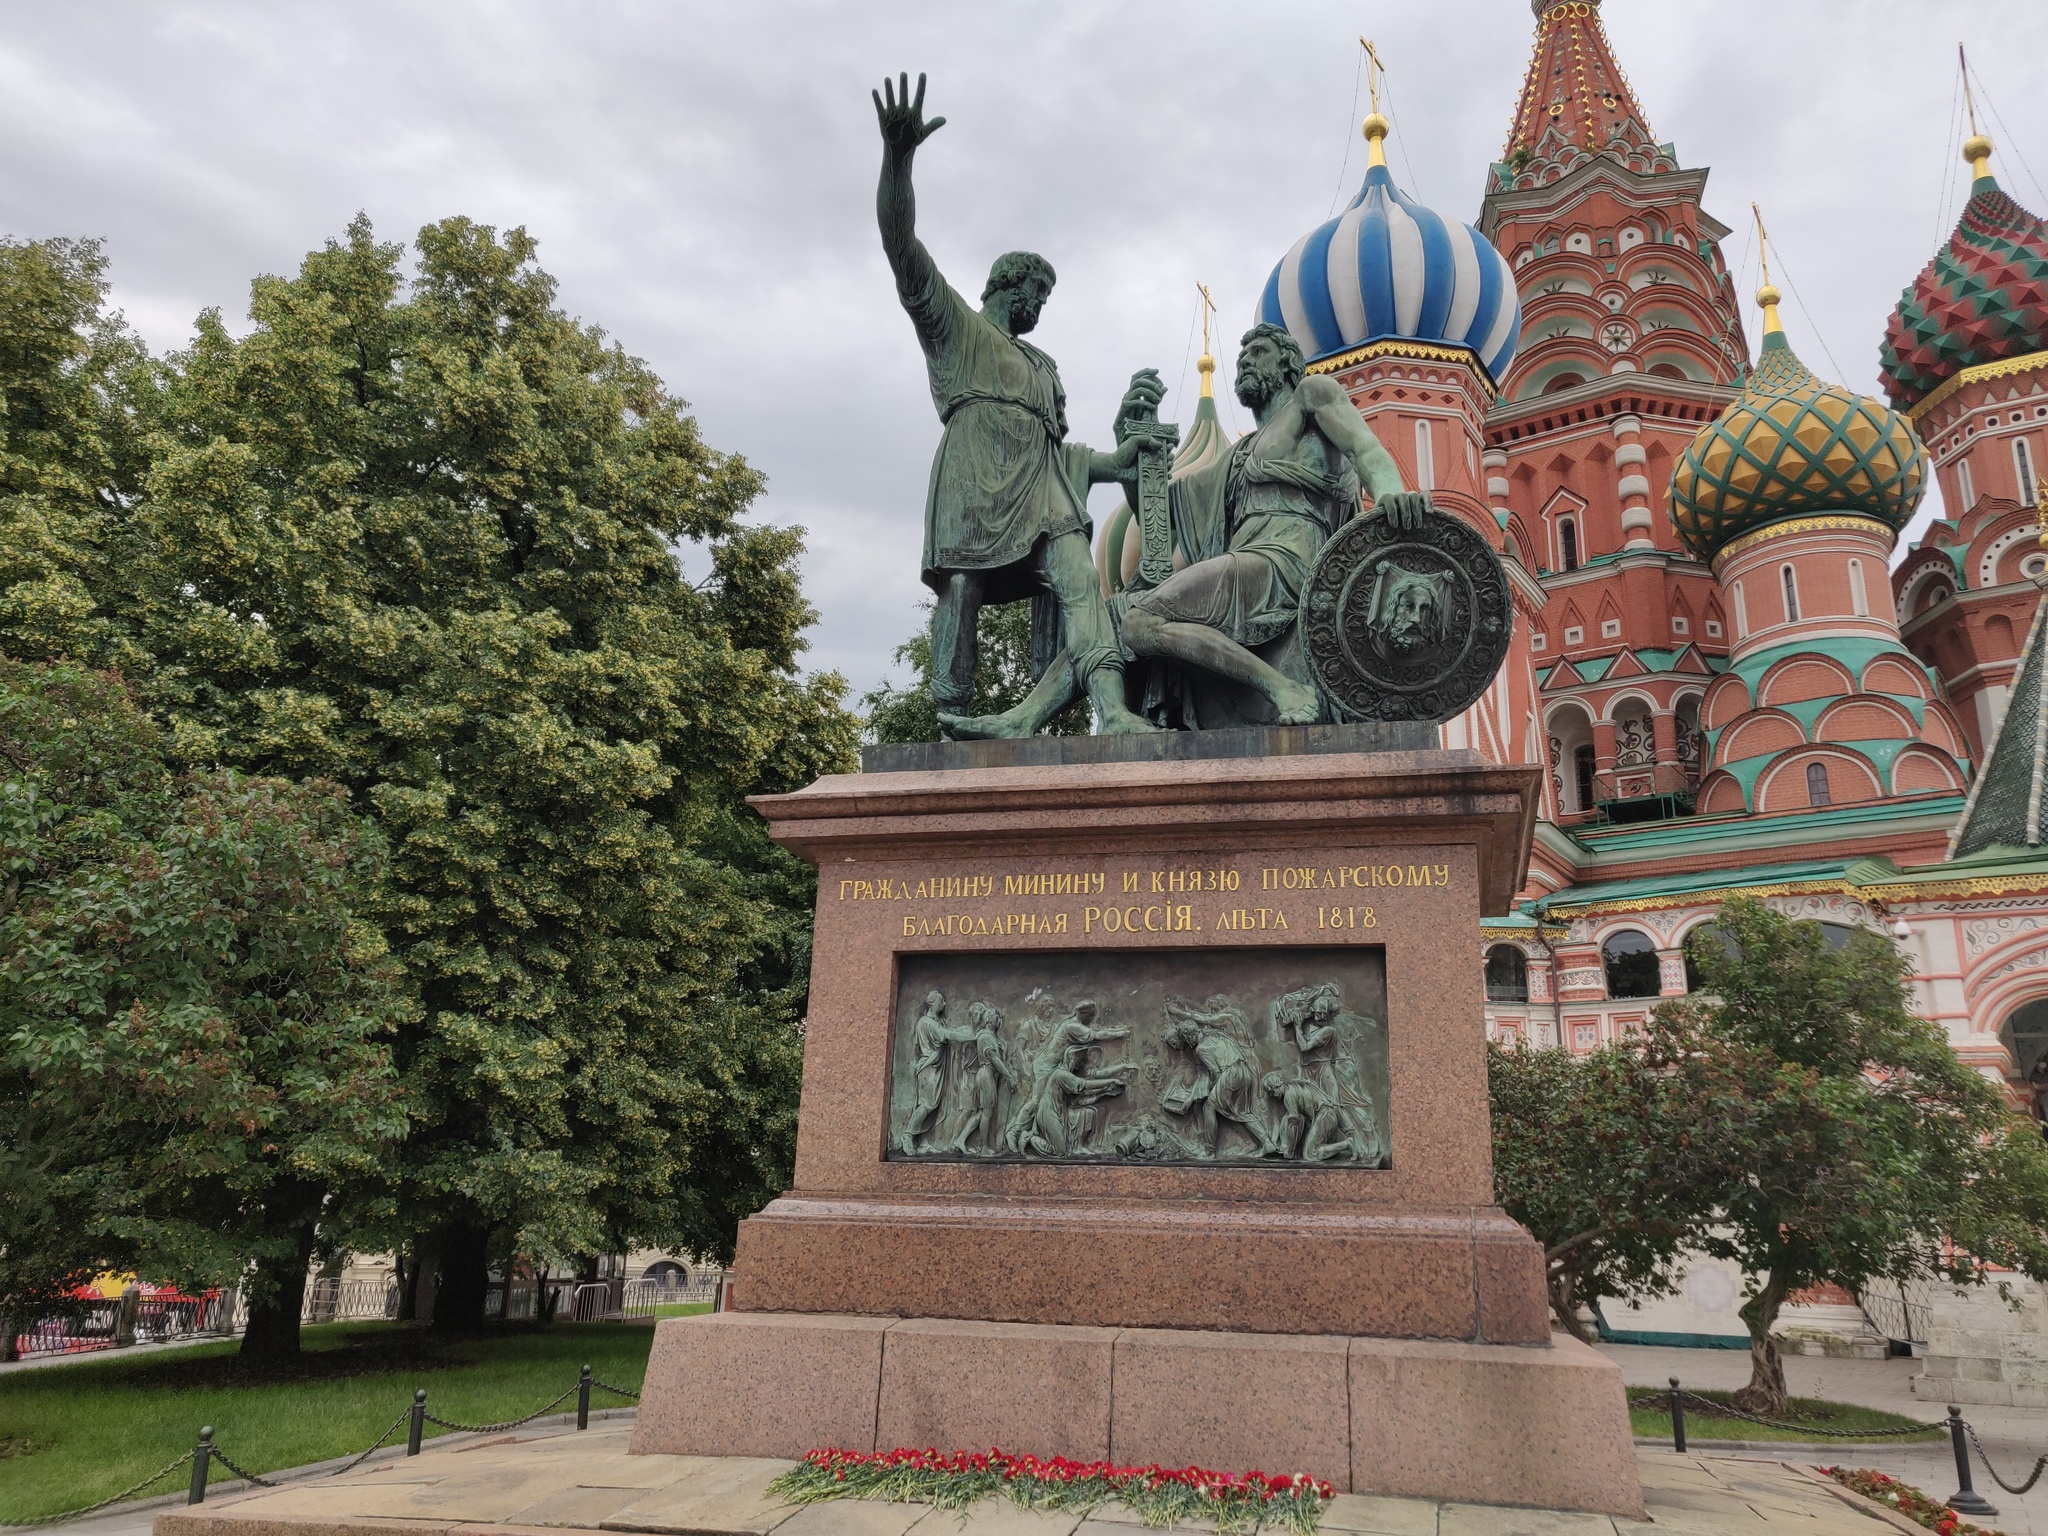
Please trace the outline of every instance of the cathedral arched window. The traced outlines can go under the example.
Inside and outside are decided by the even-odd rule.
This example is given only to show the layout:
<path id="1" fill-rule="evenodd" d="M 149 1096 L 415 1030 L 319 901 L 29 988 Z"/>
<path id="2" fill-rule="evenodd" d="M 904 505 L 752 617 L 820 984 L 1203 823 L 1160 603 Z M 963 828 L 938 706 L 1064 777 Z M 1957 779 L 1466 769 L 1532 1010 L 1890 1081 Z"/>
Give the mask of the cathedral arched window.
<path id="1" fill-rule="evenodd" d="M 1781 566 L 1781 579 L 1783 594 L 1785 620 L 1788 624 L 1799 622 L 1801 616 L 1794 568 L 1789 563 Z"/>
<path id="2" fill-rule="evenodd" d="M 1574 519 L 1566 518 L 1561 520 L 1558 527 L 1560 570 L 1567 572 L 1579 569 L 1580 555 L 1576 525 Z"/>
<path id="3" fill-rule="evenodd" d="M 1853 614 L 1859 617 L 1867 617 L 1869 613 L 1867 594 L 1862 567 L 1860 560 L 1852 558 L 1848 562 L 1848 578 Z"/>
<path id="4" fill-rule="evenodd" d="M 1416 489 L 1427 492 L 1436 488 L 1432 424 L 1427 419 L 1420 419 L 1415 422 L 1416 468 Z"/>
<path id="5" fill-rule="evenodd" d="M 1826 765 L 1817 761 L 1807 764 L 1805 772 L 1809 804 L 1815 807 L 1824 807 L 1831 804 L 1831 795 Z"/>
<path id="6" fill-rule="evenodd" d="M 1485 968 L 1486 1001 L 1500 1003 L 1526 1003 L 1529 998 L 1526 957 L 1520 947 L 1510 944 L 1499 944 L 1488 950 Z"/>
<path id="7" fill-rule="evenodd" d="M 1737 639 L 1748 638 L 1749 626 L 1743 584 L 1738 581 L 1732 586 L 1732 594 Z"/>
<path id="8" fill-rule="evenodd" d="M 1974 504 L 1975 496 L 1971 467 L 1966 459 L 1958 463 L 1958 480 L 1963 510 L 1967 511 Z"/>
<path id="9" fill-rule="evenodd" d="M 2023 506 L 2031 507 L 2035 503 L 2037 491 L 2036 480 L 2029 441 L 2024 438 L 2016 438 L 2013 443 L 2013 455 L 2020 500 Z"/>
<path id="10" fill-rule="evenodd" d="M 1640 930 L 1623 930 L 1607 938 L 1602 947 L 1607 996 L 1611 999 L 1654 998 L 1661 994 L 1661 974 L 1654 942 Z"/>

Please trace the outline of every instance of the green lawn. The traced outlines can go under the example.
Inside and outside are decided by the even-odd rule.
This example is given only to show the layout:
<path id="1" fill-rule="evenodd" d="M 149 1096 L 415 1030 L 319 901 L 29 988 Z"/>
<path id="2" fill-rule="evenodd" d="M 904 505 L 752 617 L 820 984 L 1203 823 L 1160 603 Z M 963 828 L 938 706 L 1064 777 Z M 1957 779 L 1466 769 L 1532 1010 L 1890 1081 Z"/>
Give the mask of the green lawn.
<path id="1" fill-rule="evenodd" d="M 663 1304 L 656 1307 L 653 1315 L 657 1318 L 697 1315 L 709 1313 L 712 1304 L 708 1302 L 698 1303 L 677 1303 Z"/>
<path id="2" fill-rule="evenodd" d="M 307 1356 L 284 1371 L 250 1372 L 239 1366 L 233 1341 L 137 1357 L 108 1354 L 64 1366 L 0 1374 L 0 1523 L 26 1520 L 95 1502 L 123 1490 L 194 1445 L 201 1425 L 215 1425 L 217 1444 L 241 1465 L 257 1473 L 357 1452 L 370 1444 L 409 1404 L 416 1387 L 428 1389 L 428 1411 L 465 1423 L 498 1422 L 531 1412 L 576 1383 L 581 1364 L 590 1363 L 597 1378 L 636 1391 L 641 1383 L 654 1329 L 645 1325 L 555 1323 L 443 1343 L 425 1329 L 371 1322 L 306 1328 Z M 629 1405 L 629 1400 L 594 1391 L 592 1409 Z M 154 1494 L 183 1488 L 182 1473 L 149 1491 Z M 573 1396 L 556 1411 L 573 1411 Z"/>
<path id="3" fill-rule="evenodd" d="M 1732 1394 L 1726 1391 L 1710 1391 L 1691 1394 L 1690 1388 L 1684 1414 L 1689 1440 L 1771 1441 L 1808 1444 L 1824 1442 L 1833 1437 L 1806 1431 L 1773 1429 L 1743 1420 L 1712 1415 L 1690 1399 L 1693 1395 L 1724 1403 Z M 1835 1431 L 1865 1431 L 1900 1428 L 1920 1420 L 1883 1411 L 1823 1400 L 1793 1397 L 1783 1421 Z M 1670 1442 L 1671 1424 L 1668 1409 L 1634 1406 L 1646 1389 L 1630 1389 L 1633 1434 Z M 1886 1437 L 1894 1443 L 1912 1443 L 1941 1439 L 1946 1431 L 1938 1428 L 1917 1435 Z"/>

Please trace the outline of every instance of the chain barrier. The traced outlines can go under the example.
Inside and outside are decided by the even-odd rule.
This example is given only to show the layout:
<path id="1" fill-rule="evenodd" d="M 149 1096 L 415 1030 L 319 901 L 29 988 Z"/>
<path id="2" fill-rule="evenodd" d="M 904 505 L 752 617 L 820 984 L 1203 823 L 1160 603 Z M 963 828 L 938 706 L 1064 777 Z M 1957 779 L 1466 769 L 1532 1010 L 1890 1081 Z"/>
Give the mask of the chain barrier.
<path id="1" fill-rule="evenodd" d="M 1946 1429 L 1946 1422 L 1919 1423 L 1897 1428 L 1846 1430 L 1768 1419 L 1689 1391 L 1681 1391 L 1678 1396 L 1709 1416 L 1737 1419 L 1767 1427 L 1838 1439 L 1861 1440 L 1899 1437 Z M 1645 1397 L 1630 1396 L 1630 1407 L 1653 1408 L 1668 1408 L 1673 1393 L 1660 1391 Z"/>
<path id="2" fill-rule="evenodd" d="M 1994 1466 L 1979 1439 L 1975 1428 L 1965 1421 L 1964 1426 L 1970 1440 L 1990 1476 L 2005 1491 L 2014 1495 L 2023 1495 L 2033 1488 L 2048 1467 L 2048 1454 L 2037 1458 L 2031 1473 L 2024 1482 L 2017 1485 L 2007 1482 Z"/>
<path id="3" fill-rule="evenodd" d="M 279 1484 L 248 1472 L 240 1467 L 225 1454 L 216 1444 L 211 1453 L 213 1458 L 219 1461 L 235 1474 L 255 1486 L 267 1488 L 277 1488 Z"/>
<path id="4" fill-rule="evenodd" d="M 129 1499 L 178 1470 L 191 1460 L 194 1453 L 188 1450 L 156 1473 L 122 1492 L 87 1506 L 20 1522 L 0 1522 L 0 1530 L 25 1530 L 39 1528 L 80 1518 Z"/>
<path id="5" fill-rule="evenodd" d="M 39 1529 L 85 1517 L 131 1499 L 193 1461 L 202 1448 L 209 1459 L 218 1461 L 232 1473 L 255 1487 L 276 1488 L 280 1484 L 242 1469 L 213 1441 L 211 1427 L 202 1432 L 201 1448 L 185 1452 L 156 1473 L 121 1492 L 92 1504 L 21 1522 L 0 1522 L 0 1531 Z M 545 1416 L 586 1387 L 581 1380 L 548 1403 L 521 1418 L 490 1424 L 463 1424 L 424 1411 L 425 1390 L 416 1393 L 415 1402 L 400 1413 L 373 1444 L 328 1475 L 333 1476 L 352 1471 L 389 1442 L 394 1434 L 413 1417 L 455 1432 L 494 1433 L 517 1428 Z M 638 1402 L 640 1393 L 587 1377 L 588 1385 Z M 193 1503 L 203 1499 L 205 1483 L 203 1471 L 195 1469 Z M 409 1445 L 408 1454 L 416 1453 L 416 1445 Z"/>
<path id="6" fill-rule="evenodd" d="M 494 1433 L 518 1427 L 546 1415 L 577 1392 L 578 1387 L 571 1387 L 545 1406 L 521 1418 L 492 1424 L 478 1425 L 463 1424 L 441 1418 L 429 1412 L 422 1415 L 427 1421 L 453 1431 L 473 1433 Z"/>
<path id="7" fill-rule="evenodd" d="M 411 1409 L 408 1405 L 371 1446 L 330 1475 L 339 1475 L 353 1470 L 376 1451 L 384 1446 L 394 1432 L 410 1417 Z"/>

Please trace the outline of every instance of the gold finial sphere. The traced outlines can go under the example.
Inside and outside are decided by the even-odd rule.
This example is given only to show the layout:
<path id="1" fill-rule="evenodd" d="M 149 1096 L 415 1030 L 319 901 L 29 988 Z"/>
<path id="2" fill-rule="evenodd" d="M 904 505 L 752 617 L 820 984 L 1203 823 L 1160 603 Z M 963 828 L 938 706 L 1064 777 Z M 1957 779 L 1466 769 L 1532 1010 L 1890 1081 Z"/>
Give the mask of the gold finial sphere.
<path id="1" fill-rule="evenodd" d="M 1765 283 L 1757 291 L 1755 297 L 1756 303 L 1761 307 L 1767 308 L 1781 302 L 1782 295 L 1779 289 L 1773 284 Z"/>
<path id="2" fill-rule="evenodd" d="M 1363 135 L 1368 141 L 1386 138 L 1391 127 L 1389 119 L 1375 110 L 1364 119 L 1362 126 Z"/>
<path id="3" fill-rule="evenodd" d="M 1204 374 L 1213 373 L 1217 365 L 1214 356 L 1206 352 L 1198 357 L 1197 362 L 1198 371 Z"/>
<path id="4" fill-rule="evenodd" d="M 1973 165 L 1988 159 L 1993 149 L 1992 141 L 1987 135 L 1975 134 L 1965 141 L 1962 147 L 1962 158 Z"/>

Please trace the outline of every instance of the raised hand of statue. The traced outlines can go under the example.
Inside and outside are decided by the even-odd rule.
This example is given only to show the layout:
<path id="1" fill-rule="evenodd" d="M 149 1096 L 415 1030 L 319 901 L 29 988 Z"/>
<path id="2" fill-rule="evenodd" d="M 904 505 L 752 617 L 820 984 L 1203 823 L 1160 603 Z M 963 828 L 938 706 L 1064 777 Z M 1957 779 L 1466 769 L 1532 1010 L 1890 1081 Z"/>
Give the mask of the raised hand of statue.
<path id="1" fill-rule="evenodd" d="M 1386 516 L 1393 527 L 1407 533 L 1421 529 L 1426 515 L 1433 510 L 1428 493 L 1421 491 L 1400 491 L 1386 494 L 1376 499 L 1373 510 Z"/>
<path id="2" fill-rule="evenodd" d="M 947 120 L 943 117 L 936 117 L 927 122 L 922 117 L 927 78 L 921 72 L 917 82 L 915 97 L 911 97 L 907 72 L 903 72 L 894 85 L 885 79 L 882 90 L 871 93 L 875 103 L 881 135 L 888 153 L 897 159 L 906 159 Z"/>

